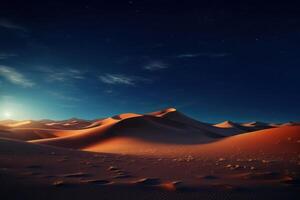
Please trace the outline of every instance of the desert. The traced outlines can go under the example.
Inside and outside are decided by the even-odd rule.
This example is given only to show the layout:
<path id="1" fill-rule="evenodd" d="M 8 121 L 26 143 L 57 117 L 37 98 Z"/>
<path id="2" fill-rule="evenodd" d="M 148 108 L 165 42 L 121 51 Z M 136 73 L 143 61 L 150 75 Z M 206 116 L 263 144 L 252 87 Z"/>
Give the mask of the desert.
<path id="1" fill-rule="evenodd" d="M 202 198 L 221 199 L 226 195 L 231 199 L 239 198 L 248 199 L 262 199 L 266 198 L 279 199 L 286 198 L 295 199 L 299 196 L 300 138 L 300 126 L 295 123 L 273 126 L 259 123 L 243 124 L 228 122 L 214 125 L 195 120 L 172 108 L 145 114 L 123 114 L 100 120 L 69 120 L 52 122 L 46 121 L 32 122 L 1 121 L 0 153 L 1 166 L 1 195 L 11 199 L 61 199 L 65 198 L 80 199 L 100 196 L 104 199 L 130 199 L 138 197 L 140 199 L 158 199 L 162 196 L 166 199 L 195 199 Z M 69 129 L 64 128 L 67 123 Z"/>

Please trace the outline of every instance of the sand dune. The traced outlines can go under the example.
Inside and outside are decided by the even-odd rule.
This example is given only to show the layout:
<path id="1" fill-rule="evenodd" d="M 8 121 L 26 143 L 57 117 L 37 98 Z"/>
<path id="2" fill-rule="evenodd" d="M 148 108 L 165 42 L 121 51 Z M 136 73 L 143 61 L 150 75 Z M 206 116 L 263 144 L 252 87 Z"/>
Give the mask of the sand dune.
<path id="1" fill-rule="evenodd" d="M 285 123 L 279 125 L 281 126 L 299 126 L 300 124 L 300 122 L 289 122 Z"/>
<path id="2" fill-rule="evenodd" d="M 23 121 L 17 122 L 7 124 L 5 125 L 12 128 L 16 127 L 20 127 L 28 125 L 32 126 L 32 121 L 28 120 L 27 121 Z"/>
<path id="3" fill-rule="evenodd" d="M 174 108 L 168 108 L 163 110 L 142 115 L 133 113 L 126 113 L 103 119 L 90 121 L 73 118 L 68 120 L 58 121 L 49 120 L 33 121 L 2 121 L 1 124 L 6 124 L 5 127 L 9 127 L 9 131 L 8 129 L 0 126 L 0 136 L 16 139 L 25 140 L 30 140 L 35 143 L 45 144 L 63 147 L 79 149 L 95 150 L 100 146 L 108 151 L 115 146 L 119 148 L 124 144 L 133 142 L 142 144 L 147 143 L 154 143 L 160 145 L 168 144 L 171 145 L 200 144 L 214 141 L 220 138 L 262 129 L 271 128 L 269 125 L 257 122 L 241 124 L 228 121 L 215 125 L 213 125 L 195 120 L 181 113 Z"/>
<path id="4" fill-rule="evenodd" d="M 263 130 L 247 133 L 216 140 L 206 144 L 191 144 L 183 143 L 177 144 L 173 143 L 169 144 L 160 144 L 155 142 L 142 140 L 136 138 L 124 137 L 118 137 L 112 138 L 102 143 L 92 145 L 83 149 L 90 151 L 102 152 L 119 153 L 137 154 L 141 155 L 145 154 L 152 155 L 166 155 L 170 156 L 179 155 L 198 155 L 203 154 L 205 155 L 214 154 L 214 156 L 226 154 L 228 156 L 236 154 L 252 155 L 254 158 L 263 153 L 277 155 L 291 154 L 299 151 L 300 133 L 300 126 L 287 126 L 283 127 Z"/>
<path id="5" fill-rule="evenodd" d="M 246 129 L 254 131 L 257 130 L 261 130 L 271 128 L 275 128 L 280 126 L 275 124 L 269 123 L 268 123 L 253 121 L 255 122 L 243 123 L 241 124 L 242 126 L 248 128 Z"/>
<path id="6" fill-rule="evenodd" d="M 0 121 L 0 125 L 2 125 L 13 128 L 33 128 L 52 129 L 72 129 L 74 130 L 82 128 L 91 124 L 93 122 L 91 122 L 87 120 L 75 119 L 77 118 L 74 118 L 70 119 L 61 121 L 47 120 L 38 120 L 40 121 L 32 120 L 26 120 L 22 121 L 8 120 Z"/>
<path id="7" fill-rule="evenodd" d="M 176 144 L 193 143 L 201 143 L 210 141 L 222 137 L 222 136 L 210 131 L 195 126 L 191 126 L 190 124 L 173 120 L 166 117 L 158 117 L 150 115 L 124 115 L 128 118 L 123 117 L 117 118 L 108 119 L 99 126 L 87 129 L 77 130 L 76 133 L 69 136 L 50 139 L 35 140 L 34 143 L 53 145 L 72 148 L 86 148 L 89 146 L 101 143 L 114 138 L 124 137 L 134 139 L 148 141 L 152 141 L 156 143 L 172 143 Z"/>
<path id="8" fill-rule="evenodd" d="M 229 136 L 237 134 L 243 133 L 246 131 L 234 128 L 228 127 L 227 128 L 221 127 L 217 127 L 213 126 L 210 124 L 198 121 L 191 118 L 175 110 L 177 109 L 173 108 L 170 108 L 165 110 L 152 113 L 153 114 L 159 113 L 157 116 L 181 123 L 184 123 L 189 126 L 198 128 L 221 135 L 222 136 Z"/>
<path id="9" fill-rule="evenodd" d="M 10 128 L 2 129 L 0 126 L 0 137 L 15 139 L 27 141 L 29 140 L 42 139 L 56 137 L 55 135 L 55 131 L 53 130 L 42 129 L 28 128 L 29 129 L 24 128 L 20 129 L 16 128 Z M 59 132 L 58 129 L 57 132 Z"/>
<path id="10" fill-rule="evenodd" d="M 252 122 L 244 123 L 240 124 L 247 127 L 277 127 L 274 125 L 262 122 L 254 121 Z"/>
<path id="11" fill-rule="evenodd" d="M 109 199 L 131 198 L 145 199 L 159 199 L 163 196 L 167 199 L 208 199 L 216 194 L 220 194 L 220 198 L 214 199 L 224 199 L 225 194 L 231 200 L 232 195 L 236 195 L 236 199 L 244 199 L 249 196 L 255 199 L 264 199 L 268 197 L 277 197 L 281 199 L 297 199 L 300 176 L 299 170 L 300 156 L 300 126 L 293 124 L 249 132 L 254 127 L 264 127 L 265 124 L 257 123 L 238 124 L 226 123 L 216 126 L 197 121 L 179 112 L 173 108 L 143 115 L 131 113 L 127 113 L 104 119 L 89 121 L 82 123 L 78 120 L 55 121 L 47 120 L 11 127 L 0 124 L 0 182 L 5 183 L 0 186 L 0 194 L 5 194 L 9 200 L 15 193 L 16 199 L 33 199 L 37 197 L 42 197 L 46 199 L 60 199 L 62 194 L 73 195 L 71 199 L 84 199 L 88 196 L 93 197 L 105 196 Z M 240 126 L 245 128 L 242 133 L 235 129 Z M 44 127 L 22 127 L 31 125 Z M 154 193 L 158 195 L 147 198 Z M 75 129 L 65 129 L 71 126 Z M 14 124 L 19 122 L 10 122 Z"/>
<path id="12" fill-rule="evenodd" d="M 63 137 L 43 140 L 31 141 L 33 142 L 72 148 L 86 148 L 89 146 L 103 142 L 103 140 L 115 140 L 116 136 L 121 137 L 125 137 L 133 139 L 154 141 L 158 143 L 166 143 L 183 144 L 187 143 L 194 144 L 208 142 L 217 138 L 221 138 L 225 136 L 241 133 L 241 130 L 214 127 L 206 123 L 200 122 L 186 116 L 173 108 L 142 115 L 131 113 L 123 114 L 101 120 L 96 121 L 81 130 L 73 131 L 74 134 Z M 62 130 L 61 135 L 65 135 Z"/>
<path id="13" fill-rule="evenodd" d="M 228 129 L 232 129 L 236 131 L 234 132 L 241 133 L 242 133 L 254 131 L 261 130 L 265 129 L 278 127 L 279 125 L 265 123 L 263 122 L 258 122 L 254 121 L 254 122 L 241 123 L 237 123 L 230 121 L 226 121 L 213 125 L 216 127 Z"/>
<path id="14" fill-rule="evenodd" d="M 197 154 L 203 152 L 216 152 L 217 149 L 222 153 L 226 149 L 233 149 L 230 147 L 237 147 L 231 152 L 233 153 L 244 148 L 254 146 L 259 149 L 258 143 L 254 145 L 262 135 L 267 138 L 259 144 L 264 148 L 270 148 L 269 142 L 277 147 L 275 148 L 282 148 L 278 141 L 274 141 L 278 134 L 282 137 L 288 136 L 291 131 L 294 139 L 298 137 L 299 126 L 286 126 L 279 128 L 268 129 L 249 133 L 245 133 L 247 129 L 242 130 L 238 129 L 241 125 L 230 122 L 223 123 L 216 126 L 212 126 L 208 124 L 194 120 L 173 109 L 167 109 L 165 110 L 144 115 L 132 114 L 126 114 L 98 121 L 98 124 L 90 128 L 82 129 L 70 132 L 68 131 L 61 131 L 55 134 L 56 138 L 49 138 L 36 140 L 32 140 L 33 143 L 44 144 L 90 151 L 114 153 L 160 155 L 189 154 Z M 244 134 L 239 135 L 223 139 L 227 129 L 227 135 L 233 135 L 242 131 Z M 257 126 L 262 124 L 252 123 L 247 125 L 255 128 L 249 130 L 255 130 Z M 224 145 L 229 147 L 218 148 Z M 284 141 L 284 137 L 280 140 Z M 258 149 L 253 149 L 253 152 Z M 284 135 L 280 134 L 287 133 Z"/>
<path id="15" fill-rule="evenodd" d="M 226 121 L 219 123 L 212 126 L 224 129 L 232 130 L 233 133 L 244 133 L 250 130 L 244 128 L 244 127 L 237 123 L 235 123 L 231 121 Z"/>
<path id="16" fill-rule="evenodd" d="M 18 122 L 19 121 L 13 120 L 1 120 L 0 123 L 0 125 L 6 125 Z"/>
<path id="17" fill-rule="evenodd" d="M 0 125 L 0 130 L 5 130 L 9 128 L 10 127 L 8 127 L 4 125 Z"/>
<path id="18" fill-rule="evenodd" d="M 300 126 L 284 126 L 286 127 L 281 127 L 251 132 L 230 137 L 218 141 L 207 145 L 202 146 L 203 150 L 206 150 L 210 152 L 218 152 L 222 149 L 226 149 L 226 152 L 231 153 L 247 153 L 255 155 L 255 153 L 265 153 L 274 155 L 277 154 L 289 154 L 291 155 L 297 152 L 299 153 L 300 137 Z"/>
<path id="19" fill-rule="evenodd" d="M 231 121 L 226 121 L 213 125 L 220 128 L 235 128 L 240 126 L 240 125 Z"/>

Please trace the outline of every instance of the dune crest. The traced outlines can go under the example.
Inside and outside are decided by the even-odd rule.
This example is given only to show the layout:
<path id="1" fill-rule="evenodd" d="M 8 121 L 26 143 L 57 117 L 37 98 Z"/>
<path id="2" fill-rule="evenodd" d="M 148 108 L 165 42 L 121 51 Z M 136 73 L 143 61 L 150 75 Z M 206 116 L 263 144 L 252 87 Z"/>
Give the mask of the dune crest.
<path id="1" fill-rule="evenodd" d="M 178 111 L 174 108 L 168 108 L 158 111 L 152 112 L 147 115 L 150 115 L 160 117 L 161 117 L 171 112 L 175 112 Z"/>

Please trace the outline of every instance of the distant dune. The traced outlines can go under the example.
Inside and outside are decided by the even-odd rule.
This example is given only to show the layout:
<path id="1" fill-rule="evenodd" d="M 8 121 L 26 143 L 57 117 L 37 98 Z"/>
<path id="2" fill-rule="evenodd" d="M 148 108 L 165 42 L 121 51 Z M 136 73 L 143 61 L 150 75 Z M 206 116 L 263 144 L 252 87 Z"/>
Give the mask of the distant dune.
<path id="1" fill-rule="evenodd" d="M 32 120 L 26 120 L 22 121 L 8 120 L 0 121 L 0 125 L 3 125 L 7 127 L 14 128 L 33 128 L 52 129 L 64 129 L 66 130 L 71 129 L 71 130 L 83 128 L 86 126 L 90 125 L 91 123 L 90 121 L 73 118 L 72 119 L 60 121 L 48 120 L 42 120 L 38 121 Z"/>

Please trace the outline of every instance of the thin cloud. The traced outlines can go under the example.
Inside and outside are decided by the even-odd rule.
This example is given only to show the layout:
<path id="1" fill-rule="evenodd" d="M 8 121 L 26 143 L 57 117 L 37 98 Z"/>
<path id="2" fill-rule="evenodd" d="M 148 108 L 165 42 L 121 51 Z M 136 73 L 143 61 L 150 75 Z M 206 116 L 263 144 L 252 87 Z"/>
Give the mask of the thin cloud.
<path id="1" fill-rule="evenodd" d="M 46 74 L 46 80 L 50 82 L 65 82 L 75 80 L 80 80 L 85 79 L 84 72 L 81 71 L 77 69 L 71 68 L 56 69 L 48 67 L 39 67 L 39 69 L 38 70 Z"/>
<path id="2" fill-rule="evenodd" d="M 191 58 L 198 57 L 201 55 L 197 54 L 181 54 L 176 57 L 178 58 Z"/>
<path id="3" fill-rule="evenodd" d="M 168 68 L 168 65 L 165 63 L 161 61 L 152 61 L 143 67 L 145 70 L 154 71 L 160 70 Z"/>
<path id="4" fill-rule="evenodd" d="M 0 65 L 0 77 L 2 77 L 8 81 L 16 85 L 19 85 L 25 87 L 32 87 L 36 84 L 34 82 L 25 77 L 25 75 L 13 68 L 6 66 Z"/>
<path id="5" fill-rule="evenodd" d="M 121 74 L 107 74 L 99 76 L 99 80 L 103 82 L 103 83 L 115 85 L 131 85 L 131 86 L 135 85 L 137 80 L 135 78 L 131 77 Z"/>
<path id="6" fill-rule="evenodd" d="M 188 58 L 203 57 L 210 57 L 212 58 L 223 57 L 231 55 L 228 53 L 188 53 L 186 54 L 181 54 L 175 57 L 180 58 Z"/>
<path id="7" fill-rule="evenodd" d="M 8 59 L 12 57 L 16 57 L 17 55 L 16 54 L 4 53 L 0 53 L 0 60 L 3 60 Z"/>
<path id="8" fill-rule="evenodd" d="M 79 98 L 74 97 L 70 96 L 67 95 L 62 93 L 51 91 L 47 93 L 49 93 L 49 94 L 58 99 L 64 100 L 67 101 L 78 102 L 82 100 Z"/>
<path id="9" fill-rule="evenodd" d="M 24 27 L 12 22 L 13 21 L 10 21 L 6 19 L 0 19 L 0 27 L 8 29 L 12 29 L 17 30 L 26 31 L 28 30 Z"/>

